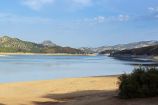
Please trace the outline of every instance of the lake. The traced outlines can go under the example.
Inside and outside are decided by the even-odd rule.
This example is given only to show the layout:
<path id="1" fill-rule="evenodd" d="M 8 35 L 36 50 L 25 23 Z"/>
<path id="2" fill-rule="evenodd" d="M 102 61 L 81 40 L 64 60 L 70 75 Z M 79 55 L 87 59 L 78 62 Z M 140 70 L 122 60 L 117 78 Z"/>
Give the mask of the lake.
<path id="1" fill-rule="evenodd" d="M 145 59 L 136 61 L 128 61 L 118 60 L 110 57 L 104 56 L 59 56 L 39 55 L 10 55 L 8 56 L 0 56 L 0 81 L 1 83 L 6 82 L 20 82 L 24 81 L 41 80 L 58 79 L 76 77 L 98 76 L 105 75 L 113 75 L 120 74 L 125 72 L 128 73 L 132 71 L 134 67 L 132 64 L 144 64 L 142 63 L 149 64 L 154 62 L 150 61 L 149 61 Z M 146 62 L 141 62 L 144 61 Z"/>

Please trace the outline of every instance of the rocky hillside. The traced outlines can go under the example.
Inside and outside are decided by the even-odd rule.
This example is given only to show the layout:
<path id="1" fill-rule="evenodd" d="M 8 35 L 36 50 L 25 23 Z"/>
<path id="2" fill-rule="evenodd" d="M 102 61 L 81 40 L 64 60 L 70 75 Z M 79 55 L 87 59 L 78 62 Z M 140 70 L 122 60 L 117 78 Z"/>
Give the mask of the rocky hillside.
<path id="1" fill-rule="evenodd" d="M 118 51 L 130 49 L 139 48 L 151 46 L 156 45 L 158 45 L 158 41 L 143 41 L 139 42 L 135 42 L 126 44 L 120 44 L 112 46 L 104 46 L 97 48 L 97 52 L 101 52 L 107 50 L 118 50 Z"/>
<path id="2" fill-rule="evenodd" d="M 111 56 L 141 56 L 139 55 L 143 56 L 141 55 L 150 56 L 157 56 L 158 54 L 158 45 L 154 45 L 152 46 L 151 46 L 139 48 L 132 49 L 119 51 L 112 54 Z"/>
<path id="3" fill-rule="evenodd" d="M 51 41 L 50 40 L 46 40 L 41 43 L 41 44 L 45 46 L 51 46 L 49 47 L 57 46 L 59 45 L 57 45 Z"/>
<path id="4" fill-rule="evenodd" d="M 83 51 L 85 53 L 90 54 L 97 53 L 95 50 L 95 48 L 83 47 L 79 48 L 79 50 Z"/>
<path id="5" fill-rule="evenodd" d="M 47 43 L 49 44 L 43 43 L 45 44 L 39 44 L 31 42 L 21 40 L 17 38 L 13 38 L 6 36 L 2 36 L 4 37 L 0 37 L 0 52 L 23 52 L 27 53 L 25 52 L 32 53 L 64 53 L 79 54 L 84 53 L 80 50 L 68 47 L 66 47 L 56 46 L 49 42 Z"/>
<path id="6" fill-rule="evenodd" d="M 79 49 L 87 53 L 91 52 L 89 53 L 95 53 L 106 54 L 110 52 L 117 51 L 125 50 L 129 49 L 140 48 L 149 46 L 158 45 L 158 41 L 140 41 L 142 42 L 137 42 L 125 44 L 120 44 L 112 46 L 105 46 L 94 48 L 83 47 Z"/>

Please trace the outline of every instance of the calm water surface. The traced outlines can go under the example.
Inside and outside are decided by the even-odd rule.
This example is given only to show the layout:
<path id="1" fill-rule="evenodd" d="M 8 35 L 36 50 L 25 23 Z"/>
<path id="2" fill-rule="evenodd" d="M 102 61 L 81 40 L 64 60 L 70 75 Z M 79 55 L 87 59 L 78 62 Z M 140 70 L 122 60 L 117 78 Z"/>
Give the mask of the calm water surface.
<path id="1" fill-rule="evenodd" d="M 0 56 L 0 82 L 18 82 L 25 81 L 40 80 L 57 79 L 61 78 L 78 77 L 94 76 L 107 75 L 111 75 L 120 74 L 125 72 L 127 73 L 131 72 L 134 67 L 135 66 L 130 65 L 131 63 L 135 64 L 139 64 L 144 63 L 144 62 L 136 61 L 122 61 L 114 59 L 109 57 L 103 56 L 59 56 L 29 55 L 14 55 L 12 56 Z M 152 63 L 150 62 L 145 62 L 146 63 Z"/>

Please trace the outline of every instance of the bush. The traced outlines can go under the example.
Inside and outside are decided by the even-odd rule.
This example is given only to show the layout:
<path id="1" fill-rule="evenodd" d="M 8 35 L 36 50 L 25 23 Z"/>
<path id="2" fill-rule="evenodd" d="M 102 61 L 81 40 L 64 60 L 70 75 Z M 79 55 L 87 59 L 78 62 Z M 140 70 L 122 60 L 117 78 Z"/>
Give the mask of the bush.
<path id="1" fill-rule="evenodd" d="M 119 97 L 122 98 L 138 98 L 149 97 L 158 96 L 158 69 L 155 67 L 138 67 L 140 68 L 135 68 L 133 72 L 130 74 L 124 74 L 119 77 Z"/>

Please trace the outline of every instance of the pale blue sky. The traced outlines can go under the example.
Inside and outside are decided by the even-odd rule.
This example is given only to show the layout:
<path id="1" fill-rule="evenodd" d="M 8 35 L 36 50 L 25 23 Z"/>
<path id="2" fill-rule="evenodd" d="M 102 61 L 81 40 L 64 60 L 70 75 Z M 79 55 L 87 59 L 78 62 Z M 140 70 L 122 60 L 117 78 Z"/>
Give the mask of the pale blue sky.
<path id="1" fill-rule="evenodd" d="M 17 37 L 22 39 L 36 42 L 40 42 L 44 40 L 52 40 L 53 42 L 63 46 L 82 47 L 82 46 L 95 47 L 105 45 L 112 45 L 116 44 L 132 42 L 144 40 L 158 40 L 158 0 L 0 0 L 0 35 L 8 35 L 12 37 Z"/>

